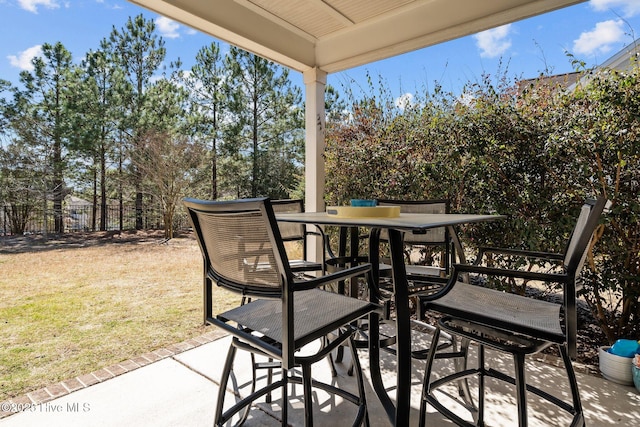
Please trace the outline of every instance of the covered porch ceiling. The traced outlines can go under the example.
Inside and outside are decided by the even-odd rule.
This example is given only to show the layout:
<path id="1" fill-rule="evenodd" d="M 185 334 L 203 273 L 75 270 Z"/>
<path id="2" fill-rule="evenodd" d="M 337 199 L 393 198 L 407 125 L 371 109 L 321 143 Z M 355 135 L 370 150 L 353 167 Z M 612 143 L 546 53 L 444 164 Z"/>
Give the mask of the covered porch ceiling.
<path id="1" fill-rule="evenodd" d="M 586 0 L 129 0 L 134 3 L 231 44 L 300 72 L 315 68 L 329 74 L 440 43 L 581 2 Z"/>

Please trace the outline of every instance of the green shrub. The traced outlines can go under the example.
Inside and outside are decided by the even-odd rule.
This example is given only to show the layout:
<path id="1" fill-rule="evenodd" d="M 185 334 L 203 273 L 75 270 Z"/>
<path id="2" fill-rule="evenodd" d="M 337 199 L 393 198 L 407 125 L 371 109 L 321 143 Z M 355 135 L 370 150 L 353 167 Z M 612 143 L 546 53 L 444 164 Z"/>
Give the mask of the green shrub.
<path id="1" fill-rule="evenodd" d="M 516 85 L 503 78 L 496 85 L 486 76 L 480 82 L 468 85 L 460 96 L 436 90 L 403 109 L 397 108 L 386 90 L 353 102 L 350 119 L 328 122 L 326 156 L 327 185 L 326 204 L 344 204 L 351 198 L 395 198 L 418 199 L 449 198 L 454 212 L 495 212 L 507 215 L 507 220 L 463 227 L 465 245 L 471 248 L 483 245 L 516 247 L 562 253 L 584 198 L 605 194 L 611 202 L 611 210 L 604 218 L 591 249 L 581 292 L 610 342 L 620 337 L 639 337 L 640 254 L 640 193 L 640 73 L 637 67 L 628 73 L 606 72 L 591 78 L 587 84 L 570 93 L 542 78 L 516 90 Z M 501 286 L 523 293 L 527 283 L 506 282 Z"/>

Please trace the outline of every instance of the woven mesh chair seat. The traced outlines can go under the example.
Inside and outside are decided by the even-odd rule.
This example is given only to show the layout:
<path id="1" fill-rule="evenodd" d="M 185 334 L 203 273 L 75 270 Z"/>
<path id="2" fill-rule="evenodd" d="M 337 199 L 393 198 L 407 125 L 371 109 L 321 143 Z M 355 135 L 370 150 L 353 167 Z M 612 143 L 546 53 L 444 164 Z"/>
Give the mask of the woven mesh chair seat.
<path id="1" fill-rule="evenodd" d="M 282 240 L 285 242 L 299 242 L 302 248 L 303 255 L 303 259 L 289 259 L 289 264 L 292 271 L 298 272 L 319 271 L 323 270 L 323 263 L 307 260 L 307 233 L 305 224 L 284 222 L 278 222 L 278 226 Z M 272 200 L 272 206 L 275 213 L 300 213 L 304 211 L 303 201 L 295 199 Z"/>
<path id="2" fill-rule="evenodd" d="M 443 270 L 442 268 L 434 266 L 422 265 L 405 265 L 406 273 L 409 276 L 437 276 L 441 274 Z M 392 269 L 392 265 L 384 263 L 380 263 L 379 266 L 380 275 L 391 275 Z"/>
<path id="3" fill-rule="evenodd" d="M 323 329 L 341 319 L 353 317 L 353 313 L 366 309 L 370 304 L 366 301 L 350 298 L 346 298 L 341 295 L 321 290 L 314 290 L 294 292 L 294 339 L 297 340 L 302 337 L 321 335 Z M 218 316 L 238 323 L 244 327 L 261 333 L 268 337 L 279 341 L 282 337 L 282 302 L 278 300 L 256 300 L 250 303 L 237 307 Z"/>
<path id="4" fill-rule="evenodd" d="M 320 271 L 322 268 L 322 263 L 315 262 L 306 260 L 299 259 L 289 260 L 289 263 L 292 271 Z"/>
<path id="5" fill-rule="evenodd" d="M 531 298 L 458 282 L 451 291 L 441 298 L 429 303 L 429 309 L 434 309 L 442 313 L 466 319 L 473 322 L 512 332 L 522 333 L 559 343 L 566 341 L 560 322 L 560 313 L 561 305 Z"/>

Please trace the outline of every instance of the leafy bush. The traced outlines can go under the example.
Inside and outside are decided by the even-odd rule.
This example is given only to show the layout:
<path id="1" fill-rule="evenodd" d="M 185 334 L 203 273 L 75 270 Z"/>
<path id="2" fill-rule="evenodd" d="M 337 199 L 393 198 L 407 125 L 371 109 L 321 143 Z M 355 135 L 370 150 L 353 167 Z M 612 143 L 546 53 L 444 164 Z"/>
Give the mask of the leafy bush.
<path id="1" fill-rule="evenodd" d="M 591 186 L 607 196 L 611 203 L 611 208 L 597 232 L 597 251 L 590 260 L 591 267 L 585 275 L 583 294 L 592 309 L 600 326 L 611 343 L 622 337 L 638 338 L 640 331 L 640 308 L 638 301 L 640 293 L 640 84 L 640 68 L 635 67 L 631 72 L 610 71 L 594 76 L 587 86 L 576 92 L 575 96 L 567 102 L 566 109 L 569 113 L 566 132 L 558 135 L 558 145 L 575 147 L 575 168 L 580 169 Z"/>
<path id="2" fill-rule="evenodd" d="M 593 76 L 586 85 L 569 94 L 543 78 L 518 87 L 504 78 L 494 85 L 488 77 L 466 87 L 460 97 L 438 89 L 408 106 L 399 109 L 385 91 L 353 102 L 352 115 L 346 119 L 330 122 L 327 127 L 326 169 L 327 173 L 327 204 L 342 204 L 353 198 L 395 198 L 418 199 L 449 198 L 453 212 L 497 212 L 508 216 L 508 220 L 465 226 L 462 234 L 468 247 L 484 245 L 517 247 L 540 251 L 563 252 L 584 198 L 605 194 L 611 202 L 611 209 L 598 230 L 583 277 L 583 295 L 610 342 L 620 337 L 637 337 L 639 331 L 640 255 L 640 200 L 638 196 L 640 173 L 640 71 L 636 68 L 626 73 L 609 72 Z M 516 292 L 523 292 L 526 285 L 507 282 L 505 286 Z"/>

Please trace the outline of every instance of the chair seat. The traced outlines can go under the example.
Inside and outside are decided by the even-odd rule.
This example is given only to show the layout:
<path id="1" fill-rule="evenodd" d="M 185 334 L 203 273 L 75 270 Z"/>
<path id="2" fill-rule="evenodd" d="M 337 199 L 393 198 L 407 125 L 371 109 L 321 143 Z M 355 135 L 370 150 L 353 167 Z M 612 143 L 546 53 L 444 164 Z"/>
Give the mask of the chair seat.
<path id="1" fill-rule="evenodd" d="M 323 267 L 321 263 L 314 262 L 303 260 L 290 260 L 289 262 L 290 268 L 292 272 L 297 273 L 317 271 L 322 271 Z M 270 263 L 266 262 L 260 262 L 262 263 L 257 263 L 252 267 L 256 271 L 268 271 L 271 267 Z M 251 266 L 247 266 L 248 268 Z"/>
<path id="2" fill-rule="evenodd" d="M 433 266 L 413 265 L 405 265 L 407 276 L 440 276 L 444 272 L 443 268 Z M 384 263 L 379 263 L 379 275 L 384 276 L 391 275 L 392 271 L 392 266 L 388 264 Z"/>
<path id="3" fill-rule="evenodd" d="M 510 332 L 519 333 L 558 343 L 564 343 L 566 339 L 560 323 L 560 305 L 523 296 L 512 294 L 478 286 L 457 282 L 451 290 L 442 297 L 428 303 L 428 308 L 446 314 L 480 324 Z"/>
<path id="4" fill-rule="evenodd" d="M 306 271 L 322 271 L 323 268 L 322 263 L 315 262 L 304 260 L 299 260 L 289 260 L 290 267 L 293 272 Z"/>
<path id="5" fill-rule="evenodd" d="M 368 302 L 317 289 L 306 291 L 299 291 L 294 293 L 294 339 L 298 345 L 303 345 L 326 334 L 328 329 L 336 328 L 359 318 L 371 311 L 372 304 Z M 260 333 L 278 342 L 282 339 L 283 333 L 282 326 L 282 301 L 259 299 L 218 315 L 219 319 L 236 322 L 244 327 Z"/>

